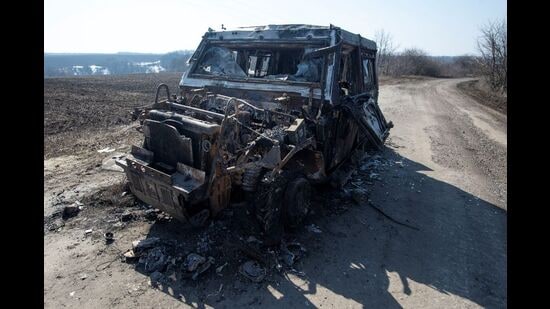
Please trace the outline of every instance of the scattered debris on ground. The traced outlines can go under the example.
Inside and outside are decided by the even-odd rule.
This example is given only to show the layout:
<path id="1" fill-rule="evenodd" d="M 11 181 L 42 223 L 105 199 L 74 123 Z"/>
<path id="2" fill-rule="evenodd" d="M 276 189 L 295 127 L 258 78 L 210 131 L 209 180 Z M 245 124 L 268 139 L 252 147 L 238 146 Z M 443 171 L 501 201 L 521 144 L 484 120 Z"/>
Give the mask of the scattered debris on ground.
<path id="1" fill-rule="evenodd" d="M 99 153 L 109 153 L 114 151 L 117 149 L 106 147 L 108 148 L 104 148 L 97 151 Z"/>
<path id="2" fill-rule="evenodd" d="M 114 240 L 114 234 L 111 232 L 106 232 L 104 235 L 105 240 L 106 244 L 111 244 Z"/>
<path id="3" fill-rule="evenodd" d="M 316 223 L 310 220 L 293 234 L 285 235 L 282 241 L 276 246 L 264 242 L 262 233 L 255 234 L 242 223 L 242 204 L 225 209 L 216 220 L 207 219 L 202 228 L 192 227 L 193 232 L 184 239 L 178 239 L 169 234 L 155 236 L 151 235 L 132 241 L 130 246 L 124 248 L 119 246 L 116 234 L 130 226 L 143 222 L 150 224 L 167 224 L 174 227 L 181 225 L 165 213 L 140 202 L 132 195 L 124 185 L 116 184 L 109 188 L 102 189 L 91 196 L 85 196 L 83 202 L 77 201 L 68 204 L 63 211 L 63 221 L 57 222 L 54 217 L 45 220 L 45 232 L 55 231 L 67 224 L 72 227 L 83 228 L 83 236 L 93 240 L 96 234 L 102 235 L 106 246 L 116 243 L 115 248 L 119 250 L 118 259 L 133 266 L 136 270 L 149 276 L 151 287 L 157 287 L 168 283 L 202 280 L 214 277 L 239 276 L 251 282 L 258 283 L 277 275 L 291 274 L 302 276 L 307 275 L 300 269 L 307 250 L 299 239 L 312 235 L 321 235 L 324 229 Z M 343 168 L 345 177 L 334 189 L 320 191 L 317 197 L 323 200 L 325 210 L 335 214 L 340 213 L 355 205 L 368 203 L 368 186 L 381 179 L 372 176 L 397 163 L 386 160 L 379 155 L 365 157 Z M 101 220 L 90 221 L 86 219 L 89 213 L 97 211 L 105 213 Z M 109 261 L 100 268 L 106 267 L 114 261 Z M 89 206 L 84 208 L 84 203 Z"/>
<path id="4" fill-rule="evenodd" d="M 318 226 L 314 224 L 311 224 L 306 227 L 308 231 L 312 232 L 313 233 L 319 234 L 323 232 L 322 231 Z"/>
<path id="5" fill-rule="evenodd" d="M 66 219 L 74 217 L 79 213 L 83 206 L 81 202 L 77 201 L 72 204 L 67 206 L 63 209 L 63 219 Z"/>
<path id="6" fill-rule="evenodd" d="M 266 274 L 266 269 L 261 266 L 257 261 L 252 260 L 248 260 L 239 267 L 239 272 L 244 276 L 252 281 L 257 283 L 262 281 L 265 278 Z"/>
<path id="7" fill-rule="evenodd" d="M 429 192 L 429 187 L 422 185 L 422 173 L 411 174 L 422 167 L 415 166 L 414 157 L 404 158 L 397 153 L 390 158 L 384 153 L 372 155 L 364 159 L 339 190 L 324 186 L 315 192 L 311 214 L 303 226 L 283 238 L 287 243 L 299 242 L 310 254 L 297 259 L 291 267 L 278 258 L 282 255 L 279 246 L 268 246 L 259 234 L 239 230 L 239 205 L 232 205 L 216 219 L 206 221 L 205 227 L 189 230 L 183 229 L 167 215 L 137 201 L 122 185 L 114 184 L 118 174 L 102 167 L 102 160 L 112 158 L 117 152 L 97 153 L 98 149 L 109 146 L 123 152 L 128 142 L 126 132 L 121 135 L 119 127 L 107 130 L 122 113 L 121 104 L 108 98 L 102 103 L 90 100 L 90 96 L 81 96 L 75 102 L 62 98 L 64 106 L 53 111 L 47 103 L 47 84 L 62 82 L 54 79 L 45 83 L 45 107 L 50 109 L 44 120 L 65 110 L 74 115 L 86 115 L 80 125 L 74 123 L 74 117 L 48 122 L 49 130 L 60 130 L 59 135 L 45 137 L 45 166 L 45 199 L 51 199 L 45 207 L 44 222 L 45 261 L 48 265 L 44 293 L 48 308 L 93 303 L 95 294 L 100 293 L 102 306 L 131 306 L 136 303 L 144 305 L 159 301 L 168 308 L 174 299 L 193 306 L 214 306 L 225 298 L 242 300 L 241 305 L 252 304 L 256 306 L 267 304 L 266 298 L 274 293 L 266 287 L 274 287 L 285 295 L 282 303 L 299 304 L 307 290 L 295 293 L 285 285 L 287 275 L 306 276 L 302 280 L 332 289 L 335 293 L 314 290 L 307 298 L 316 306 L 321 303 L 324 295 L 333 300 L 349 295 L 349 302 L 366 300 L 353 295 L 367 295 L 372 304 L 382 300 L 379 296 L 371 297 L 379 288 L 377 284 L 387 284 L 385 269 L 425 282 L 426 277 L 418 274 L 419 267 L 406 268 L 398 256 L 393 265 L 381 265 L 387 257 L 367 259 L 365 278 L 371 279 L 365 294 L 362 283 L 353 287 L 336 283 L 342 273 L 351 280 L 357 280 L 346 263 L 341 263 L 340 249 L 349 245 L 353 248 L 356 240 L 350 229 L 365 229 L 365 242 L 360 244 L 362 249 L 383 249 L 384 237 L 378 228 L 382 227 L 393 233 L 401 228 L 383 215 L 370 210 L 376 207 L 401 222 L 422 228 L 422 234 L 402 228 L 403 234 L 421 238 L 419 244 L 432 245 L 434 237 L 430 237 L 429 220 L 407 218 L 404 211 L 394 211 L 393 204 L 404 204 L 407 197 L 431 204 L 430 198 L 418 193 Z M 447 232 L 453 232 L 450 238 L 439 238 L 439 234 L 434 234 L 436 240 L 446 239 L 448 248 L 437 251 L 443 253 L 453 252 L 452 242 L 458 233 L 472 245 L 473 253 L 488 246 L 478 246 L 475 232 L 495 242 L 493 249 L 503 247 L 500 237 L 494 238 L 496 231 L 503 231 L 498 225 L 485 234 L 485 228 L 463 233 L 464 229 L 453 222 Z M 141 255 L 159 246 L 166 248 L 161 252 L 167 256 L 164 270 L 146 273 L 144 264 L 137 266 Z M 193 273 L 184 278 L 183 264 L 190 253 L 214 259 L 212 264 L 193 281 Z M 126 105 L 141 102 L 139 78 L 129 76 L 130 82 L 112 92 L 120 95 Z M 248 261 L 254 261 L 265 270 L 265 277 L 257 284 L 239 272 L 239 267 Z M 477 279 L 471 288 L 492 278 L 478 275 L 488 266 L 470 261 L 466 264 L 452 264 L 451 270 L 461 273 L 464 266 L 470 266 Z M 397 137 L 386 140 L 386 148 L 412 152 L 410 144 Z M 452 206 L 461 206 L 463 191 L 457 190 L 457 201 L 441 206 L 441 212 L 434 214 L 459 214 Z M 137 254 L 133 251 L 132 241 L 158 238 L 158 242 Z M 352 214 L 349 226 L 335 229 L 330 223 L 344 218 L 331 218 L 349 210 Z M 73 90 L 85 87 L 98 87 L 96 81 L 82 78 L 70 80 L 62 84 L 74 84 Z M 83 207 L 73 217 L 63 218 L 64 207 L 80 201 Z M 434 287 L 450 291 L 449 298 L 458 299 L 445 281 L 432 281 Z M 496 279 L 486 287 L 500 297 L 499 287 L 506 287 Z M 423 290 L 410 285 L 414 295 L 424 295 L 433 285 L 422 285 Z M 102 128 L 101 135 L 78 129 L 83 125 Z M 424 254 L 416 253 L 400 255 L 403 259 L 431 257 L 431 253 Z M 396 252 L 418 247 L 400 242 L 398 236 Z M 106 232 L 114 233 L 114 242 L 107 246 L 104 236 Z M 484 199 L 467 200 L 464 196 L 464 203 L 480 206 Z M 387 289 L 397 300 L 402 291 Z M 450 266 L 437 258 L 432 266 Z M 128 132 L 136 132 L 135 142 L 142 140 L 138 132 L 132 127 Z M 115 287 L 104 285 L 105 281 L 121 283 Z M 92 190 L 84 190 L 82 184 L 93 184 Z M 494 217 L 492 210 L 490 217 L 481 216 L 483 222 Z M 444 272 L 429 280 L 444 278 Z M 502 259 L 491 259 L 499 267 Z M 389 278 L 391 286 L 400 279 Z M 90 113 L 97 119 L 93 122 L 87 117 Z M 98 175 L 109 179 L 105 182 L 98 180 Z M 410 190 L 413 196 L 399 195 Z M 174 85 L 182 77 L 178 74 L 174 79 Z M 430 210 L 426 205 L 412 205 Z M 499 249 L 494 254 L 505 257 Z M 81 109 L 83 113 L 74 113 L 75 108 Z M 83 163 L 73 167 L 74 160 Z M 150 285 L 159 291 L 148 291 Z M 368 278 L 373 273 L 379 280 Z M 78 90 L 65 92 L 71 96 Z M 90 112 L 91 107 L 102 113 Z M 369 235 L 377 235 L 374 239 L 367 239 Z M 453 292 L 460 294 L 462 286 Z M 63 140 L 60 135 L 72 137 Z M 332 244 L 340 238 L 337 246 Z M 91 104 L 76 104 L 87 101 Z M 154 89 L 155 81 L 149 88 Z"/>

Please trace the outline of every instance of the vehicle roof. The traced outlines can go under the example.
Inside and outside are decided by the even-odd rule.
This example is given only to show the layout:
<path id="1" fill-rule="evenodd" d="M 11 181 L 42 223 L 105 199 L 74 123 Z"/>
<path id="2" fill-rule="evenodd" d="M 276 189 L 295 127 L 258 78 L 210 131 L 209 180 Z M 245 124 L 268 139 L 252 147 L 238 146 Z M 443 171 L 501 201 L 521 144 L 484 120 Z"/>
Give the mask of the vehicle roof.
<path id="1" fill-rule="evenodd" d="M 271 25 L 249 26 L 232 29 L 225 29 L 222 31 L 214 31 L 210 29 L 204 34 L 204 39 L 219 41 L 220 40 L 290 40 L 330 40 L 333 31 L 338 32 L 345 43 L 353 45 L 360 45 L 368 49 L 376 50 L 376 43 L 373 41 L 332 25 L 327 26 L 323 26 L 303 24 L 281 24 L 277 25 Z"/>

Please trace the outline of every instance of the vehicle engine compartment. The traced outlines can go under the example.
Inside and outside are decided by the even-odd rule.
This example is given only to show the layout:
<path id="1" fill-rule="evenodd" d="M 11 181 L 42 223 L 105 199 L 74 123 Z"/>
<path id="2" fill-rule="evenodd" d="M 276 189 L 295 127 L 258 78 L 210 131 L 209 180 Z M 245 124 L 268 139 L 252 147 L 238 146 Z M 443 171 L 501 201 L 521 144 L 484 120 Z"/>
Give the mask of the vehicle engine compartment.
<path id="1" fill-rule="evenodd" d="M 298 225 L 308 213 L 311 196 L 311 186 L 326 182 L 334 171 L 355 154 L 382 147 L 392 125 L 386 121 L 377 104 L 377 82 L 374 72 L 372 51 L 340 42 L 324 48 L 327 39 L 304 43 L 275 41 L 268 44 L 261 42 L 246 43 L 242 41 L 208 43 L 213 35 L 207 33 L 191 61 L 191 69 L 183 75 L 180 85 L 180 95 L 171 95 L 167 85 L 161 84 L 157 89 L 155 103 L 134 113 L 135 119 L 139 119 L 144 137 L 142 146 L 133 146 L 130 154 L 116 161 L 126 171 L 132 192 L 140 199 L 170 214 L 181 221 L 199 226 L 230 204 L 246 205 L 267 234 L 276 235 L 285 228 Z M 339 28 L 324 28 L 334 38 Z M 158 100 L 164 91 L 167 99 Z"/>

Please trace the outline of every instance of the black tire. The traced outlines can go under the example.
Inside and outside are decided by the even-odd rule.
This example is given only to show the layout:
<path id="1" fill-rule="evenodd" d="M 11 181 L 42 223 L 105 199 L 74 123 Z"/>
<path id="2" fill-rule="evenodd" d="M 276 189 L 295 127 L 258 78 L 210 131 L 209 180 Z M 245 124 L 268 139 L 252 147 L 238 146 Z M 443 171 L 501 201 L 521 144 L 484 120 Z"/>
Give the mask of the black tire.
<path id="1" fill-rule="evenodd" d="M 253 204 L 255 215 L 260 227 L 264 234 L 264 243 L 269 246 L 270 245 L 278 244 L 282 239 L 284 232 L 284 227 L 282 221 L 282 211 L 281 207 L 284 190 L 284 178 L 280 177 L 275 183 L 264 184 L 260 182 L 257 192 L 255 192 L 255 198 Z"/>
<path id="2" fill-rule="evenodd" d="M 283 222 L 286 227 L 293 228 L 297 227 L 305 218 L 309 212 L 312 195 L 312 188 L 308 180 L 302 177 L 301 177 L 289 182 L 286 188 L 283 200 L 282 212 Z"/>

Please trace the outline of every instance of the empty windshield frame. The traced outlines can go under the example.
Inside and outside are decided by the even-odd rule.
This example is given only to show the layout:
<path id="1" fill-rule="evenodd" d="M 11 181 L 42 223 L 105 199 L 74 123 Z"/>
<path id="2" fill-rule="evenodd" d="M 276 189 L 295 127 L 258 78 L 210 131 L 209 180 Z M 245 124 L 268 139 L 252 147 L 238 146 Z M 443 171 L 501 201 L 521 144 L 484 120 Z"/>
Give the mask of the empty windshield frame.
<path id="1" fill-rule="evenodd" d="M 205 74 L 198 72 L 198 67 L 203 61 L 209 49 L 213 47 L 221 47 L 229 49 L 248 50 L 246 49 L 280 51 L 296 49 L 317 48 L 328 46 L 328 42 L 324 40 L 289 41 L 274 40 L 256 41 L 227 41 L 219 40 L 215 41 L 209 41 L 202 50 L 200 56 L 191 66 L 188 77 L 192 78 L 222 80 L 241 82 L 266 83 L 306 85 L 318 87 L 325 76 L 320 76 L 319 81 L 311 82 L 313 81 L 285 80 L 274 78 L 257 77 L 245 76 L 237 76 Z M 246 71 L 247 67 L 242 69 Z M 321 67 L 326 64 L 321 64 Z"/>

